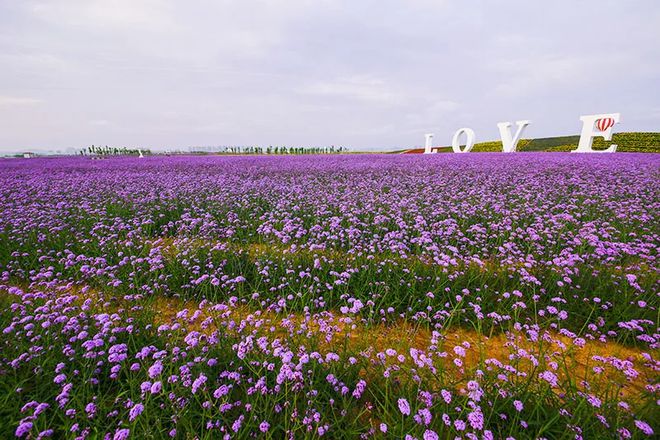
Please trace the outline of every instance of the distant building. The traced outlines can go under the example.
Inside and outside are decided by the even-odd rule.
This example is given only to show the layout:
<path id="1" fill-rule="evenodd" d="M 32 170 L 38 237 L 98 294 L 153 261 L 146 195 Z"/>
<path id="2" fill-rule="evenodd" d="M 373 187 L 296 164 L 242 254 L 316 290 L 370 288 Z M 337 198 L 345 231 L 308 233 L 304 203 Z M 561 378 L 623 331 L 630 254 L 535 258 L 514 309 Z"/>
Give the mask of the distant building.
<path id="1" fill-rule="evenodd" d="M 23 158 L 31 158 L 35 157 L 35 154 L 31 152 L 24 152 L 23 154 Z"/>

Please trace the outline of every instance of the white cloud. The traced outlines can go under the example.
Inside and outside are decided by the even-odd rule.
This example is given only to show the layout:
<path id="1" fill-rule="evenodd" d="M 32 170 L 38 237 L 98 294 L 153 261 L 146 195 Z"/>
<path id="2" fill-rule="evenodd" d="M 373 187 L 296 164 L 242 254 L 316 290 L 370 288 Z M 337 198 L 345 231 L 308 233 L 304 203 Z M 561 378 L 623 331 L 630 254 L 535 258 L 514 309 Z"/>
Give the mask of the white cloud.
<path id="1" fill-rule="evenodd" d="M 114 124 L 110 121 L 105 119 L 94 119 L 96 120 L 91 120 L 89 121 L 89 125 L 93 126 L 102 127 L 113 125 Z"/>
<path id="2" fill-rule="evenodd" d="M 497 139 L 496 122 L 507 119 L 534 119 L 529 135 L 575 133 L 579 111 L 622 111 L 627 130 L 658 130 L 656 114 L 647 112 L 660 102 L 660 26 L 660 11 L 655 0 L 637 0 L 634 6 L 612 0 L 537 2 L 510 0 L 505 2 L 426 0 L 189 0 L 44 0 L 0 1 L 0 148 L 11 145 L 79 146 L 94 143 L 167 145 L 251 143 L 342 144 L 356 147 L 421 144 L 424 132 L 435 132 L 438 139 L 449 139 L 456 129 L 465 125 L 475 129 L 480 140 Z"/>
<path id="3" fill-rule="evenodd" d="M 170 29 L 176 25 L 172 2 L 159 0 L 60 0 L 56 1 L 35 1 L 29 7 L 31 11 L 37 18 L 58 26 L 81 29 L 82 28 L 105 30 L 111 29 L 118 30 L 137 29 L 142 30 L 161 31 Z"/>
<path id="4" fill-rule="evenodd" d="M 324 97 L 335 97 L 346 98 L 350 100 L 367 101 L 382 103 L 392 103 L 397 101 L 403 97 L 400 94 L 393 91 L 384 80 L 367 75 L 356 75 L 358 76 L 343 77 L 327 81 L 318 81 L 309 83 L 298 89 L 300 93 Z"/>
<path id="5" fill-rule="evenodd" d="M 30 106 L 37 105 L 43 103 L 43 100 L 35 98 L 28 97 L 6 96 L 0 96 L 0 106 Z"/>
<path id="6" fill-rule="evenodd" d="M 517 98 L 559 90 L 572 91 L 586 88 L 599 89 L 606 93 L 624 84 L 625 78 L 633 65 L 635 75 L 644 75 L 658 69 L 646 62 L 639 62 L 634 54 L 620 53 L 607 54 L 593 53 L 588 54 L 546 55 L 519 57 L 499 60 L 491 65 L 489 70 L 503 79 L 491 91 L 493 97 Z"/>

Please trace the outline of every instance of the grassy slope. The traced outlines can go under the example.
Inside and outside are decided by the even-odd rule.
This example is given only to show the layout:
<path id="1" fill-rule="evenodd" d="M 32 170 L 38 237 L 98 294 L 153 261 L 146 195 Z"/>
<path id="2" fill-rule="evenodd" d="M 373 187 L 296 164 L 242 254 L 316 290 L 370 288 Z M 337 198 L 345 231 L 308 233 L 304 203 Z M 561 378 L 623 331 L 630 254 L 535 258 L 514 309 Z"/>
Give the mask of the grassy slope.
<path id="1" fill-rule="evenodd" d="M 612 143 L 619 145 L 617 151 L 624 152 L 660 152 L 660 132 L 630 132 L 628 133 L 615 133 L 611 142 L 605 141 L 601 138 L 596 138 L 593 145 L 595 149 L 606 149 Z M 518 151 L 527 152 L 550 151 L 567 151 L 574 150 L 577 146 L 579 135 L 573 136 L 565 136 L 531 139 L 522 139 L 518 145 Z M 502 152 L 502 145 L 501 141 L 490 141 L 486 142 L 476 143 L 472 151 L 475 152 Z M 437 150 L 440 152 L 451 152 L 451 147 L 444 147 Z"/>

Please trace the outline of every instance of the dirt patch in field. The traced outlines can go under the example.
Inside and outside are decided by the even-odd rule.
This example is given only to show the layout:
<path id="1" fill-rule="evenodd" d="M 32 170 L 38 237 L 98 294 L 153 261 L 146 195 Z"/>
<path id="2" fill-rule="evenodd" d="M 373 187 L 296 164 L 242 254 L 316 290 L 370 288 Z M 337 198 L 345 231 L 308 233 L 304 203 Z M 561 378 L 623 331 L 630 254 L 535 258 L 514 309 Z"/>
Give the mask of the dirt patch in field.
<path id="1" fill-rule="evenodd" d="M 217 310 L 212 307 L 165 297 L 151 305 L 159 324 L 179 322 L 189 329 L 209 334 L 214 331 L 239 332 L 297 343 L 313 342 L 319 351 L 334 352 L 346 357 L 363 353 L 378 361 L 372 371 L 365 371 L 365 377 L 383 373 L 388 367 L 412 369 L 421 378 L 432 379 L 440 374 L 455 384 L 461 384 L 466 377 L 474 377 L 475 370 L 507 375 L 511 381 L 539 381 L 538 375 L 545 370 L 553 371 L 559 378 L 560 383 L 570 383 L 586 392 L 599 393 L 606 388 L 620 397 L 636 401 L 644 392 L 646 386 L 657 382 L 657 351 L 651 351 L 645 356 L 642 351 L 613 342 L 573 339 L 555 332 L 541 332 L 538 336 L 516 331 L 486 335 L 473 330 L 455 327 L 434 332 L 425 326 L 402 320 L 387 324 L 368 324 L 356 317 L 326 312 L 314 314 L 285 314 L 267 310 L 251 310 L 244 306 L 230 306 Z M 190 311 L 177 319 L 177 313 L 184 309 Z M 428 358 L 432 353 L 434 362 L 428 364 Z"/>
<path id="2" fill-rule="evenodd" d="M 390 370 L 432 382 L 442 377 L 444 383 L 460 386 L 479 369 L 488 374 L 503 374 L 511 381 L 539 381 L 538 374 L 546 370 L 554 371 L 561 383 L 571 383 L 572 387 L 598 395 L 606 390 L 632 403 L 641 399 L 647 386 L 657 383 L 659 366 L 657 350 L 646 352 L 612 342 L 573 339 L 555 332 L 528 333 L 516 331 L 486 335 L 476 331 L 455 327 L 433 331 L 424 325 L 404 320 L 388 323 L 366 323 L 357 316 L 326 312 L 310 314 L 278 313 L 272 310 L 253 310 L 241 305 L 220 305 L 162 296 L 142 299 L 138 303 L 115 298 L 108 299 L 103 293 L 89 287 L 68 285 L 52 289 L 59 294 L 79 295 L 75 303 L 80 305 L 87 301 L 96 313 L 117 313 L 132 316 L 142 314 L 158 326 L 179 324 L 184 332 L 195 331 L 208 335 L 217 331 L 238 337 L 248 334 L 273 340 L 277 338 L 294 346 L 300 344 L 312 347 L 322 353 L 336 352 L 346 359 L 350 356 L 368 356 L 373 367 L 363 370 L 364 377 L 381 376 Z M 555 387 L 557 394 L 563 390 Z"/>

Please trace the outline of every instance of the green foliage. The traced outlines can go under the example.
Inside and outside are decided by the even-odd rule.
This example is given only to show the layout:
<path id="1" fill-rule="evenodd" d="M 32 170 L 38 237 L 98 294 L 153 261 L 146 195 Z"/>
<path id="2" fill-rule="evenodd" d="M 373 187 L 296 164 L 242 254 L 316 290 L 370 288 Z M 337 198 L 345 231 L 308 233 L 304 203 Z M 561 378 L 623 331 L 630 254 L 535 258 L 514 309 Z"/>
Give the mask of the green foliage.
<path id="1" fill-rule="evenodd" d="M 606 141 L 602 138 L 595 138 L 593 144 L 594 150 L 603 150 L 607 148 L 612 144 L 618 144 L 617 152 L 643 152 L 656 153 L 660 152 L 660 132 L 623 132 L 625 133 L 614 133 L 612 141 Z M 579 141 L 579 135 L 573 136 L 565 136 L 531 139 L 520 139 L 517 150 L 521 152 L 567 152 L 576 149 Z M 472 152 L 502 152 L 502 141 L 489 141 L 477 143 L 473 147 Z M 443 147 L 436 150 L 439 152 L 451 152 L 451 147 Z"/>
<path id="2" fill-rule="evenodd" d="M 94 157 L 102 156 L 100 157 L 109 156 L 137 156 L 141 154 L 144 155 L 150 155 L 151 153 L 150 149 L 140 148 L 114 147 L 104 146 L 99 146 L 91 145 L 90 147 L 84 148 L 80 151 L 80 155 L 85 156 L 96 156 Z"/>

